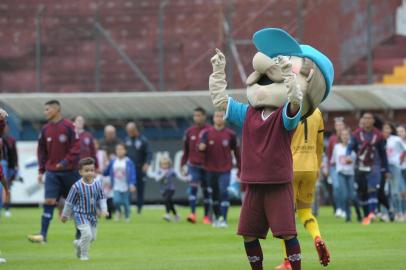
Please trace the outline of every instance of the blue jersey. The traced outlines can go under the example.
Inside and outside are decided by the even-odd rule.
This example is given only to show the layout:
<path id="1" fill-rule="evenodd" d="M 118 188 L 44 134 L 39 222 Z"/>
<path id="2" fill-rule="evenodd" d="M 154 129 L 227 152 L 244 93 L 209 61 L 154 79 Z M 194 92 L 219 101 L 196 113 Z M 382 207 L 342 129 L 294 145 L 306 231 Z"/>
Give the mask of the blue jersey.
<path id="1" fill-rule="evenodd" d="M 73 216 L 77 225 L 85 224 L 89 224 L 96 227 L 97 221 L 97 204 L 99 203 L 102 211 L 107 211 L 106 201 L 106 197 L 103 191 L 102 183 L 96 179 L 92 184 L 87 184 L 81 179 L 72 185 L 68 196 L 65 202 L 65 207 L 63 213 L 64 216 Z"/>

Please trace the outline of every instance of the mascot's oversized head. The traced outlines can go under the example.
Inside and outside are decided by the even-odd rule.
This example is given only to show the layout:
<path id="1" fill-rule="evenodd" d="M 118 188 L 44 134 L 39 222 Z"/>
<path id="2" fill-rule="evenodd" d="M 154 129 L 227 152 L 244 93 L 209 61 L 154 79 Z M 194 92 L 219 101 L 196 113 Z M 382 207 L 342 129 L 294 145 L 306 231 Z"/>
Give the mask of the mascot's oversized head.
<path id="1" fill-rule="evenodd" d="M 255 33 L 253 37 L 253 42 L 258 51 L 253 59 L 253 65 L 254 71 L 247 79 L 247 97 L 250 104 L 255 108 L 264 107 L 280 107 L 287 101 L 287 93 L 281 68 L 278 64 L 281 56 L 285 56 L 289 57 L 292 67 L 292 72 L 296 74 L 296 80 L 303 92 L 302 117 L 306 117 L 310 115 L 321 102 L 326 99 L 331 89 L 334 77 L 334 70 L 331 61 L 322 53 L 316 49 L 308 45 L 300 45 L 295 39 L 282 29 L 272 28 L 266 28 Z"/>

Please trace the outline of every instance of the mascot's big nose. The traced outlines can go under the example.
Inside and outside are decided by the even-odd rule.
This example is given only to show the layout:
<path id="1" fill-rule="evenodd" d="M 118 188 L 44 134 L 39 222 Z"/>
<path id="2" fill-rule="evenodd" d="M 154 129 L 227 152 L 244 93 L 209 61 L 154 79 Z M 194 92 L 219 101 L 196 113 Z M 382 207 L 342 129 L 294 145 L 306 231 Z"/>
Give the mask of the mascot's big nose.
<path id="1" fill-rule="evenodd" d="M 266 74 L 269 78 L 270 79 L 275 82 L 282 82 L 283 80 L 280 67 L 274 59 L 272 59 L 264 54 L 260 52 L 257 52 L 254 57 L 252 62 L 254 70 L 261 74 Z"/>

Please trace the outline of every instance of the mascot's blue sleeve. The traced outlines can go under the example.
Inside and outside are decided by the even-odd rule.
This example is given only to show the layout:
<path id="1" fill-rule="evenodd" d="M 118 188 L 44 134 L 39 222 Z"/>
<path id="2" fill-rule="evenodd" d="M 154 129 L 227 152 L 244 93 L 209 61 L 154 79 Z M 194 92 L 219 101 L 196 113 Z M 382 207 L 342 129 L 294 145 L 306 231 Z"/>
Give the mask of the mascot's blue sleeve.
<path id="1" fill-rule="evenodd" d="M 299 123 L 300 122 L 301 114 L 301 106 L 296 115 L 292 117 L 289 117 L 287 114 L 287 110 L 289 103 L 290 102 L 286 102 L 286 103 L 284 106 L 282 116 L 284 126 L 286 130 L 290 131 L 295 129 Z"/>
<path id="2" fill-rule="evenodd" d="M 242 127 L 244 123 L 246 115 L 249 105 L 236 101 L 230 97 L 229 96 L 228 103 L 225 118 L 227 121 L 240 127 Z"/>

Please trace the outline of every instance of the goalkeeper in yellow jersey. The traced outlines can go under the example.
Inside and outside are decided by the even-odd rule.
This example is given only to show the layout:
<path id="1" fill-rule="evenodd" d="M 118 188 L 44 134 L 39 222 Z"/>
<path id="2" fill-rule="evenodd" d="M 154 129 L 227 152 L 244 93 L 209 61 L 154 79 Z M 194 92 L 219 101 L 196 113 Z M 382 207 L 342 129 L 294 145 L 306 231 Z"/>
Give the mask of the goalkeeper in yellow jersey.
<path id="1" fill-rule="evenodd" d="M 322 114 L 318 108 L 307 118 L 302 120 L 296 129 L 291 142 L 291 148 L 293 159 L 293 164 L 294 176 L 293 183 L 295 199 L 295 207 L 300 220 L 303 225 L 313 238 L 320 262 L 323 266 L 327 266 L 330 261 L 330 255 L 325 243 L 321 238 L 317 220 L 312 214 L 311 205 L 314 199 L 315 185 L 318 178 L 322 160 L 323 148 L 323 140 L 324 126 Z M 289 260 L 285 259 L 283 263 L 278 266 L 274 269 L 281 270 L 291 269 Z"/>

